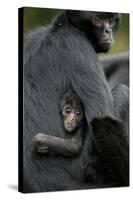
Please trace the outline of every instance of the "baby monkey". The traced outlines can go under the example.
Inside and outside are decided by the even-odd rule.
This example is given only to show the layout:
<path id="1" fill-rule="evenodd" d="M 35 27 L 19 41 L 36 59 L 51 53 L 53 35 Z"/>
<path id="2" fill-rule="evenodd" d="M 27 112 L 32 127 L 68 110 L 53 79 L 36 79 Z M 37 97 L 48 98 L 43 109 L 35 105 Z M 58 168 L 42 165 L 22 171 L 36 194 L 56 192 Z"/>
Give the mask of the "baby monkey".
<path id="1" fill-rule="evenodd" d="M 65 93 L 61 101 L 60 106 L 61 113 L 63 121 L 63 125 L 66 132 L 66 136 L 65 138 L 55 137 L 57 136 L 52 136 L 41 133 L 36 134 L 33 140 L 32 146 L 32 150 L 38 153 L 44 154 L 48 153 L 49 154 L 59 154 L 64 156 L 68 156 L 70 157 L 75 156 L 79 154 L 82 146 L 84 129 L 85 118 L 83 109 L 83 105 L 80 99 L 76 93 L 72 90 L 69 90 L 69 91 Z"/>

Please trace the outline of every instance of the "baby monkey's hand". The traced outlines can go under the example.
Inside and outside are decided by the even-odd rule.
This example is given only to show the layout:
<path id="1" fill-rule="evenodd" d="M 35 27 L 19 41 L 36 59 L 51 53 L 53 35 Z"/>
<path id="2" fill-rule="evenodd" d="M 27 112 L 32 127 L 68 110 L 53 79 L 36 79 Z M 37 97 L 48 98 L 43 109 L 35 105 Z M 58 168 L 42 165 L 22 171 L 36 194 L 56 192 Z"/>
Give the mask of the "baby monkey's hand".
<path id="1" fill-rule="evenodd" d="M 49 152 L 49 148 L 47 142 L 47 135 L 46 135 L 42 133 L 39 133 L 35 135 L 32 142 L 31 150 L 34 152 L 40 153 L 44 154 Z"/>

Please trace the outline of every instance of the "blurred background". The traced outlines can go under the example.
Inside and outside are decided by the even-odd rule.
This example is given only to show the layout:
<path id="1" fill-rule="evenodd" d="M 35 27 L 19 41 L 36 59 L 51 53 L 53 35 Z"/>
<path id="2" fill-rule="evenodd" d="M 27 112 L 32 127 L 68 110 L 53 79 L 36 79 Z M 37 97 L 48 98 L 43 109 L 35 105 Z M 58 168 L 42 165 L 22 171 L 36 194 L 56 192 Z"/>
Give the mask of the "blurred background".
<path id="1" fill-rule="evenodd" d="M 25 33 L 30 31 L 38 27 L 43 25 L 46 26 L 51 22 L 55 15 L 59 14 L 62 10 L 61 9 L 57 9 L 39 8 L 35 8 L 28 7 L 24 8 L 24 31 Z M 128 51 L 129 49 L 129 14 L 122 14 L 122 19 L 119 30 L 117 35 L 115 45 L 114 43 L 113 47 L 109 53 L 114 53 Z"/>

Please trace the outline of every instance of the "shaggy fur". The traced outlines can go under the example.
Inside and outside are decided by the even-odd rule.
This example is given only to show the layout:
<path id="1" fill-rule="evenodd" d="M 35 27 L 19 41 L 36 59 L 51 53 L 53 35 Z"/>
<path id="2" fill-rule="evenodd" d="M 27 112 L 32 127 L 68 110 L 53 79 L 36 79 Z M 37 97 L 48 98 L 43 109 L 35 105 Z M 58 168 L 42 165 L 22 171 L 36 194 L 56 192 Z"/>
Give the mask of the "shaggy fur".
<path id="1" fill-rule="evenodd" d="M 73 26 L 71 22 L 71 14 L 67 11 L 60 15 L 50 26 L 37 29 L 26 36 L 24 50 L 24 111 L 23 136 L 21 145 L 23 145 L 23 161 L 19 164 L 23 166 L 23 170 L 19 172 L 23 174 L 23 180 L 19 190 L 23 192 L 37 192 L 78 189 L 102 187 L 121 186 L 128 185 L 128 148 L 122 139 L 126 133 L 121 123 L 115 118 L 114 103 L 112 94 L 105 79 L 104 75 L 92 43 L 86 34 L 89 30 L 81 30 Z M 63 95 L 68 89 L 73 89 L 79 96 L 84 106 L 88 126 L 86 130 L 86 136 L 82 151 L 78 157 L 72 158 L 67 158 L 60 156 L 45 156 L 32 153 L 30 148 L 32 140 L 36 133 L 42 132 L 49 135 L 64 137 L 65 132 L 62 126 L 61 117 L 59 111 L 60 102 Z M 86 22 L 81 19 L 80 24 Z M 79 13 L 77 18 L 80 19 Z"/>

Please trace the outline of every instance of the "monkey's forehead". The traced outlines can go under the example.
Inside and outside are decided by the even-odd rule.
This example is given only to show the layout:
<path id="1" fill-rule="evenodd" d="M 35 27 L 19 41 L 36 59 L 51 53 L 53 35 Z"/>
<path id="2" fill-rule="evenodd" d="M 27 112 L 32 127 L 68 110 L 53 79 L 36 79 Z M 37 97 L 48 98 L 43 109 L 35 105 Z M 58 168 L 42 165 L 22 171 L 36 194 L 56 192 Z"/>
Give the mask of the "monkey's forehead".
<path id="1" fill-rule="evenodd" d="M 80 11 L 80 15 L 85 16 L 83 17 L 93 18 L 94 16 L 98 16 L 104 19 L 107 18 L 113 18 L 111 17 L 116 18 L 120 18 L 120 13 L 106 12 L 91 11 Z"/>

